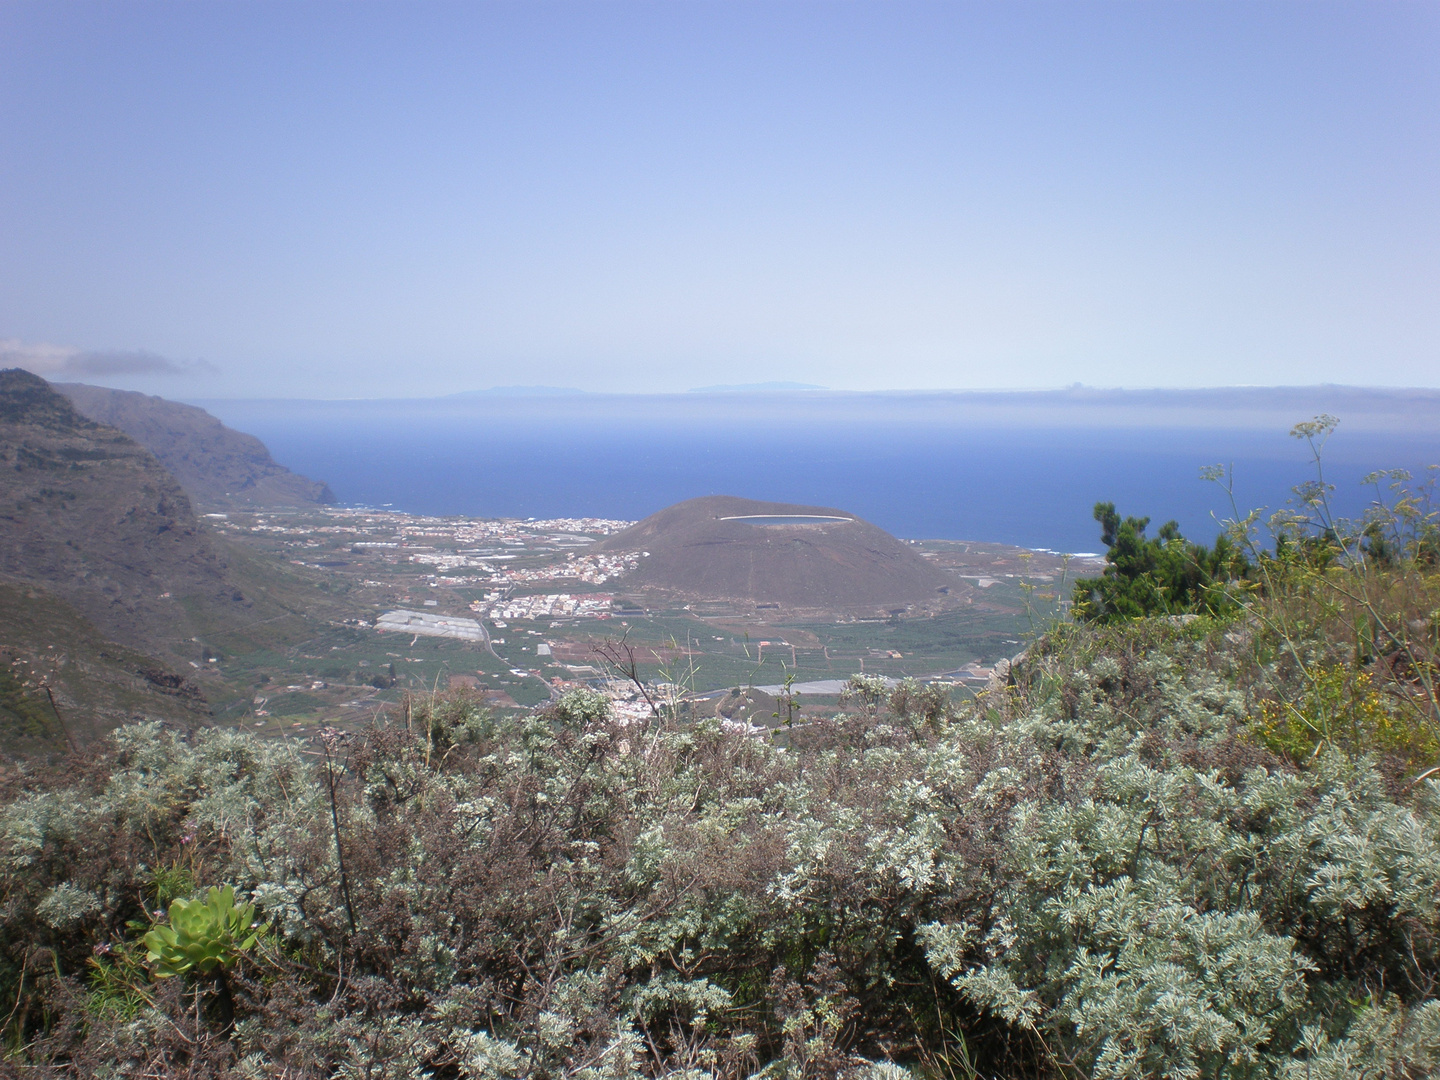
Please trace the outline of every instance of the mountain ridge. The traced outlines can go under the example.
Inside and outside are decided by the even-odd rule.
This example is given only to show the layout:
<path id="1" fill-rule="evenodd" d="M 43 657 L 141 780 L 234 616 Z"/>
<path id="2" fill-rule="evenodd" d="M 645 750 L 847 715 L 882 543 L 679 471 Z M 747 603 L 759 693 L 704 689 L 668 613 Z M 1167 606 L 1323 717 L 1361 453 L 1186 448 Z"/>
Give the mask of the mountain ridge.
<path id="1" fill-rule="evenodd" d="M 336 501 L 327 484 L 296 474 L 275 461 L 261 439 L 233 429 L 200 407 L 145 394 L 76 383 L 53 384 L 88 419 L 121 430 L 152 452 L 197 504 L 208 509 L 227 509 L 325 505 Z"/>
<path id="2" fill-rule="evenodd" d="M 111 639 L 140 645 L 148 651 L 191 628 L 200 609 L 245 605 L 245 597 L 227 580 L 226 563 L 197 519 L 187 494 L 151 453 L 120 430 L 90 420 L 45 381 L 24 371 L 0 371 L 0 467 L 7 474 L 6 499 L 0 506 L 0 573 L 16 580 L 40 583 L 82 614 Z"/>

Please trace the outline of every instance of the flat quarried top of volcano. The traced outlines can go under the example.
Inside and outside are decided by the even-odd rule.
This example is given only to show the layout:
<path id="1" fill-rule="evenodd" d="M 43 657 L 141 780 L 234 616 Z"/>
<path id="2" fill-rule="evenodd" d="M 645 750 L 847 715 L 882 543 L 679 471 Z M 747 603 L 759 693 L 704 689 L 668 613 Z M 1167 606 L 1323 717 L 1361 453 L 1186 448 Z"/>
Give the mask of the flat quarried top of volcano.
<path id="1" fill-rule="evenodd" d="M 754 526 L 809 526 L 856 521 L 854 518 L 835 515 L 805 514 L 794 514 L 792 515 L 736 515 L 719 518 L 723 521 L 738 521 Z"/>

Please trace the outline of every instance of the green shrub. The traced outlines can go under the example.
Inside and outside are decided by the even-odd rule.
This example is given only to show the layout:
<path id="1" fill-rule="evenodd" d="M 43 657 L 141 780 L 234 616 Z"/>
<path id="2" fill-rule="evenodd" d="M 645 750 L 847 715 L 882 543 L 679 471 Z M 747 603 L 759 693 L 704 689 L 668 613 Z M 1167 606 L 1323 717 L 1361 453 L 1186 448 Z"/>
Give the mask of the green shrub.
<path id="1" fill-rule="evenodd" d="M 253 947 L 259 935 L 252 904 L 234 905 L 234 889 L 228 885 L 222 888 L 212 887 L 204 900 L 175 898 L 169 906 L 169 925 L 156 927 L 144 936 L 143 942 L 157 979 L 189 974 L 209 975 L 216 970 L 231 967 L 242 955 Z"/>
<path id="2" fill-rule="evenodd" d="M 1386 696 L 1372 673 L 1341 664 L 1321 664 L 1307 670 L 1303 693 L 1262 700 L 1252 730 L 1255 739 L 1272 751 L 1298 764 L 1311 760 L 1326 745 L 1336 745 L 1352 752 L 1394 755 L 1424 767 L 1440 760 L 1440 740 L 1434 727 L 1419 721 L 1414 713 L 1399 708 Z"/>
<path id="3" fill-rule="evenodd" d="M 1093 516 L 1101 524 L 1108 565 L 1100 578 L 1080 578 L 1073 587 L 1074 617 L 1093 622 L 1118 621 L 1149 616 L 1197 613 L 1213 615 L 1231 614 L 1238 609 L 1237 596 L 1250 567 L 1241 550 L 1226 535 L 1219 536 L 1213 549 L 1184 540 L 1175 521 L 1162 525 L 1156 538 L 1145 537 L 1150 518 L 1120 517 L 1113 503 L 1096 503 Z"/>

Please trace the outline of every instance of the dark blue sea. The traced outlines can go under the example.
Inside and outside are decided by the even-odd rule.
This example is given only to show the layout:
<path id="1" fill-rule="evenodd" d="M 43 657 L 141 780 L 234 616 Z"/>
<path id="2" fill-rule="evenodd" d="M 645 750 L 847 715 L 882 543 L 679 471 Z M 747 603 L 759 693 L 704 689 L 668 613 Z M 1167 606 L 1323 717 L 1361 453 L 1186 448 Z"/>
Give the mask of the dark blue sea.
<path id="1" fill-rule="evenodd" d="M 444 399 L 367 401 L 208 401 L 200 403 L 233 427 L 259 436 L 286 467 L 329 483 L 341 503 L 391 507 L 420 514 L 533 517 L 586 516 L 637 519 L 683 499 L 714 493 L 841 508 L 902 537 L 985 540 L 1074 552 L 1100 550 L 1092 505 L 1106 499 L 1126 513 L 1179 521 L 1186 536 L 1209 542 L 1233 511 L 1225 492 L 1200 478 L 1201 467 L 1220 463 L 1233 469 L 1236 506 L 1280 508 L 1315 471 L 1308 445 L 1288 435 L 1291 424 L 1324 410 L 1342 417 L 1321 459 L 1339 514 L 1357 516 L 1377 493 L 1359 483 L 1373 469 L 1406 468 L 1417 474 L 1440 459 L 1440 409 L 1434 394 L 1417 401 L 1389 394 L 1359 401 L 1332 387 L 1252 401 L 1241 391 L 1193 395 L 852 395 L 803 393 L 763 395 L 470 395 Z"/>

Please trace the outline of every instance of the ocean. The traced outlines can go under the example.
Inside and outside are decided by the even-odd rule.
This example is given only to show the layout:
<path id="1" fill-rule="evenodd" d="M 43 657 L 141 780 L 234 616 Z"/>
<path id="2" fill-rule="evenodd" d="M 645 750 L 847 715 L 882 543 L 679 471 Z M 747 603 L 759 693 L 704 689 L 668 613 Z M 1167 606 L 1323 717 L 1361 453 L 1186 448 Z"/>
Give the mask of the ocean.
<path id="1" fill-rule="evenodd" d="M 1199 477 L 1202 466 L 1222 464 L 1233 470 L 1236 506 L 1280 508 L 1315 471 L 1307 445 L 1287 434 L 1293 423 L 1328 410 L 1342 418 L 1322 457 L 1339 514 L 1357 516 L 1377 494 L 1359 481 L 1376 469 L 1405 468 L 1417 474 L 1440 459 L 1440 394 L 1353 391 L 1321 387 L 1301 391 L 1002 394 L 684 394 L 680 395 L 478 394 L 447 398 L 344 401 L 197 401 L 231 426 L 262 438 L 279 462 L 309 477 L 326 480 L 342 504 L 384 506 L 419 514 L 530 517 L 594 516 L 635 520 L 682 499 L 715 493 L 831 507 L 859 515 L 900 537 L 994 541 L 1071 552 L 1101 550 L 1093 503 L 1112 500 L 1121 513 L 1179 522 L 1186 537 L 1210 542 L 1233 509 L 1224 491 Z"/>

